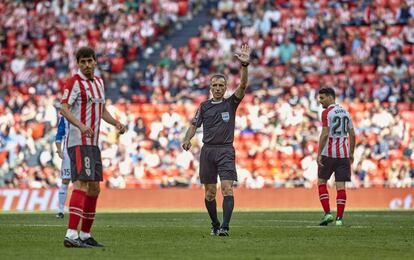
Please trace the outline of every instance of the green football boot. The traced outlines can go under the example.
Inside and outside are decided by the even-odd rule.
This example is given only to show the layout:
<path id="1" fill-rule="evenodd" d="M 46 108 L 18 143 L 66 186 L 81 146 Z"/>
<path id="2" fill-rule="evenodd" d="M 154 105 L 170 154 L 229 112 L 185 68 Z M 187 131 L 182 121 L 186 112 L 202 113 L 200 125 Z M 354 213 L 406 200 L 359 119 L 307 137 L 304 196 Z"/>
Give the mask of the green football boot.
<path id="1" fill-rule="evenodd" d="M 343 226 L 344 224 L 342 218 L 337 218 L 336 221 L 336 226 Z"/>
<path id="2" fill-rule="evenodd" d="M 326 226 L 330 223 L 334 221 L 334 218 L 332 214 L 330 213 L 326 213 L 328 214 L 325 214 L 319 225 L 322 226 Z"/>

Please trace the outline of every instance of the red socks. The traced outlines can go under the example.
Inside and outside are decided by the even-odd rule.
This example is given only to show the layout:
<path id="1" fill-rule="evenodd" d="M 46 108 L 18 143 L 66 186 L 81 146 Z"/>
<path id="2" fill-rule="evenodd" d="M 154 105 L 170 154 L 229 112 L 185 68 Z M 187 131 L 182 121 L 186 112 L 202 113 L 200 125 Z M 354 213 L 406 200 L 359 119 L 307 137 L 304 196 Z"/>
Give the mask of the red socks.
<path id="1" fill-rule="evenodd" d="M 83 209 L 83 219 L 82 223 L 81 230 L 82 231 L 86 233 L 90 233 L 91 228 L 95 217 L 96 208 L 97 200 L 98 196 L 90 196 L 86 195 L 85 201 Z"/>
<path id="2" fill-rule="evenodd" d="M 337 190 L 337 199 L 336 197 L 337 205 L 337 218 L 342 218 L 343 216 L 344 211 L 346 202 L 346 190 L 344 189 L 342 190 Z"/>
<path id="3" fill-rule="evenodd" d="M 81 218 L 83 217 L 83 211 L 86 194 L 84 191 L 75 189 L 72 193 L 69 205 L 69 218 L 68 229 L 72 229 L 77 230 L 77 228 Z"/>
<path id="4" fill-rule="evenodd" d="M 325 214 L 330 213 L 329 196 L 326 184 L 320 184 L 318 187 L 319 194 L 319 198 L 325 213 Z"/>

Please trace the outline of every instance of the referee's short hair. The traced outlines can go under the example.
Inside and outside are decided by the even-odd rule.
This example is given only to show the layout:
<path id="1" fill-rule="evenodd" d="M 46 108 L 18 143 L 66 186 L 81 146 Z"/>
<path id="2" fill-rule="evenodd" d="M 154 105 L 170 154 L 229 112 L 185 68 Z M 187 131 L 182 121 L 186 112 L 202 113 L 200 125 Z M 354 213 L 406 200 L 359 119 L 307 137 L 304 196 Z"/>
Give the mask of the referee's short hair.
<path id="1" fill-rule="evenodd" d="M 218 73 L 216 73 L 212 75 L 210 79 L 210 83 L 213 79 L 222 78 L 223 78 L 225 82 L 226 85 L 227 83 L 227 78 L 224 74 Z"/>
<path id="2" fill-rule="evenodd" d="M 76 53 L 76 59 L 78 63 L 81 58 L 89 57 L 93 57 L 94 60 L 96 60 L 96 57 L 95 52 L 92 48 L 85 46 L 80 48 L 79 48 Z"/>
<path id="3" fill-rule="evenodd" d="M 335 98 L 335 92 L 333 88 L 329 87 L 324 87 L 319 90 L 319 94 L 324 94 L 328 96 L 330 96 L 334 98 Z"/>

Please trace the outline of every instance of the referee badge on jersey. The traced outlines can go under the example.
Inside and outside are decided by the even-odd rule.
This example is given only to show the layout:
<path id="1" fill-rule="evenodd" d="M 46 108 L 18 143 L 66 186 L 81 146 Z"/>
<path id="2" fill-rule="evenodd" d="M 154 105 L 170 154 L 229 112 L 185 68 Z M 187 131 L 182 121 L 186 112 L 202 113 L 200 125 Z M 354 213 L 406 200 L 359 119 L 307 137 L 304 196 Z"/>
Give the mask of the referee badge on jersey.
<path id="1" fill-rule="evenodd" d="M 230 118 L 229 112 L 223 112 L 222 111 L 221 116 L 224 122 L 229 122 Z"/>

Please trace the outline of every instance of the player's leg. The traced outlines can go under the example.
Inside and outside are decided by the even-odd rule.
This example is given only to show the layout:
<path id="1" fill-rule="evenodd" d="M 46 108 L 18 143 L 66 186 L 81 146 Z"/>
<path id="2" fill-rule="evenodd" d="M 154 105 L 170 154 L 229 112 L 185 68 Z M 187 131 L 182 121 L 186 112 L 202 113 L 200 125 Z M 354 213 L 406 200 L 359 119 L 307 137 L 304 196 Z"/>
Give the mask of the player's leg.
<path id="1" fill-rule="evenodd" d="M 59 208 L 58 213 L 56 217 L 59 218 L 63 218 L 64 216 L 64 208 L 67 196 L 68 187 L 71 179 L 71 170 L 70 166 L 71 162 L 67 151 L 66 149 L 64 152 L 61 168 L 61 174 L 62 184 L 59 189 L 58 202 Z"/>
<path id="2" fill-rule="evenodd" d="M 80 238 L 84 243 L 94 247 L 103 247 L 103 245 L 97 242 L 91 235 L 91 229 L 95 218 L 96 208 L 98 198 L 100 191 L 100 182 L 103 178 L 102 173 L 102 166 L 100 150 L 97 146 L 87 146 L 87 155 L 90 161 L 89 166 L 90 173 L 90 177 L 91 181 L 88 182 L 88 188 L 85 200 L 83 211 L 83 217 L 80 234 Z"/>
<path id="3" fill-rule="evenodd" d="M 223 197 L 223 202 L 222 206 L 223 210 L 223 222 L 220 231 L 219 236 L 229 236 L 229 226 L 232 214 L 234 208 L 234 204 L 233 185 L 234 181 L 237 181 L 237 174 L 235 164 L 235 148 L 231 146 L 227 147 L 227 146 L 218 149 L 216 158 L 217 162 L 218 173 L 220 177 L 221 183 L 221 189 Z"/>
<path id="4" fill-rule="evenodd" d="M 83 244 L 78 235 L 78 226 L 80 221 L 83 216 L 83 212 L 84 204 L 88 187 L 87 177 L 85 170 L 84 159 L 84 154 L 82 146 L 76 146 L 68 148 L 68 152 L 70 160 L 71 178 L 74 187 L 71 196 L 69 203 L 69 215 L 68 228 L 64 240 L 64 246 L 67 247 L 90 247 L 90 246 Z"/>
<path id="5" fill-rule="evenodd" d="M 336 225 L 340 226 L 343 225 L 343 216 L 345 208 L 346 202 L 346 181 L 350 181 L 351 173 L 351 168 L 350 163 L 348 158 L 345 158 L 337 160 L 337 164 L 335 168 L 335 175 L 336 183 L 337 197 L 336 202 L 337 200 L 337 212 Z"/>
<path id="6" fill-rule="evenodd" d="M 217 207 L 216 198 L 217 188 L 217 184 L 204 184 L 205 190 L 205 205 L 211 220 L 211 224 L 212 226 L 211 231 L 211 235 L 218 235 L 218 234 L 220 227 L 220 223 L 217 216 Z"/>
<path id="7" fill-rule="evenodd" d="M 64 209 L 67 196 L 68 187 L 70 182 L 70 180 L 68 179 L 62 179 L 62 183 L 59 189 L 58 196 L 58 212 L 56 216 L 58 218 L 63 219 L 64 217 Z"/>
<path id="8" fill-rule="evenodd" d="M 319 199 L 320 201 L 325 214 L 320 223 L 321 227 L 327 225 L 332 222 L 333 222 L 333 217 L 330 210 L 329 197 L 329 195 L 327 187 L 327 182 L 333 173 L 331 165 L 333 163 L 331 162 L 332 158 L 330 158 L 323 156 L 322 159 L 323 166 L 319 166 L 318 171 L 318 187 Z"/>
<path id="9" fill-rule="evenodd" d="M 228 236 L 229 234 L 229 226 L 232 214 L 234 208 L 234 204 L 233 185 L 234 181 L 232 180 L 222 180 L 221 183 L 221 187 L 223 198 L 223 205 L 222 203 L 223 211 L 223 222 L 220 231 L 219 235 L 222 236 Z"/>
<path id="10" fill-rule="evenodd" d="M 215 157 L 214 149 L 209 147 L 203 146 L 201 150 L 200 159 L 200 181 L 205 187 L 205 205 L 211 220 L 211 235 L 217 235 L 220 227 L 220 223 L 217 217 L 217 205 L 216 201 L 217 185 L 217 170 L 214 161 L 210 159 Z"/>
<path id="11" fill-rule="evenodd" d="M 74 189 L 71 196 L 69 204 L 69 215 L 68 228 L 65 236 L 64 243 L 65 247 L 85 247 L 80 240 L 78 234 L 78 226 L 80 221 L 83 216 L 83 208 L 87 190 L 87 182 L 78 180 L 73 183 Z"/>
<path id="12" fill-rule="evenodd" d="M 336 198 L 337 206 L 337 210 L 336 225 L 339 226 L 343 225 L 343 221 L 342 220 L 346 202 L 346 195 L 345 182 L 336 182 L 337 197 Z"/>
<path id="13" fill-rule="evenodd" d="M 103 245 L 97 242 L 91 235 L 91 230 L 95 217 L 97 200 L 100 192 L 100 186 L 98 181 L 88 182 L 88 189 L 85 200 L 83 211 L 83 217 L 80 234 L 79 235 L 81 240 L 85 243 L 91 246 L 96 247 L 103 247 Z"/>

